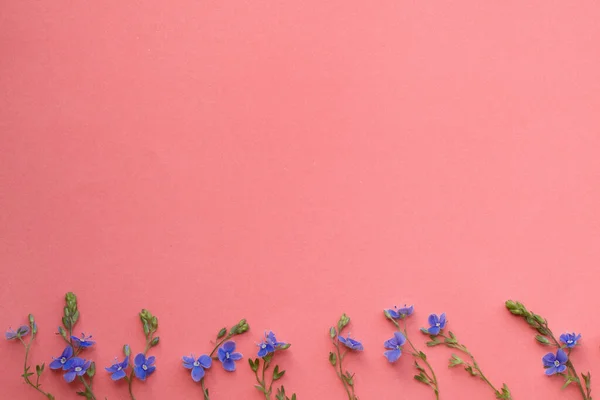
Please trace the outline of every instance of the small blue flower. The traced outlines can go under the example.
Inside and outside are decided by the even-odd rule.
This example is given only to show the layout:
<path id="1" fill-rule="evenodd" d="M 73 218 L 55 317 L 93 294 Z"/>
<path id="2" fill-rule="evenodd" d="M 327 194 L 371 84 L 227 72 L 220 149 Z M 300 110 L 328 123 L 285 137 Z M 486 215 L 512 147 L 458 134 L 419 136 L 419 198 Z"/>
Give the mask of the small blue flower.
<path id="1" fill-rule="evenodd" d="M 549 376 L 557 373 L 561 373 L 565 372 L 567 368 L 565 364 L 568 362 L 568 357 L 566 353 L 562 349 L 558 349 L 556 355 L 549 353 L 545 355 L 542 359 L 543 365 L 546 369 L 545 374 Z"/>
<path id="2" fill-rule="evenodd" d="M 413 314 L 414 310 L 414 306 L 413 305 L 409 306 L 405 305 L 405 306 L 398 309 L 396 306 L 395 309 L 388 309 L 387 311 L 392 319 L 402 319 L 407 317 Z"/>
<path id="3" fill-rule="evenodd" d="M 73 355 L 73 349 L 71 346 L 67 346 L 63 351 L 60 357 L 56 358 L 53 357 L 53 361 L 49 364 L 49 367 L 54 370 L 59 369 L 66 369 L 65 366 L 66 364 Z"/>
<path id="4" fill-rule="evenodd" d="M 93 346 L 96 342 L 91 340 L 92 336 L 91 335 L 86 337 L 82 332 L 81 338 L 79 338 L 75 336 L 71 336 L 72 341 L 77 347 L 82 348 L 87 348 Z"/>
<path id="5" fill-rule="evenodd" d="M 235 371 L 236 367 L 235 362 L 239 360 L 243 357 L 241 353 L 235 352 L 236 346 L 235 342 L 231 341 L 226 341 L 218 350 L 218 357 L 223 366 L 225 370 L 230 372 Z"/>
<path id="6" fill-rule="evenodd" d="M 6 340 L 11 340 L 24 337 L 30 332 L 30 330 L 29 326 L 25 325 L 23 325 L 18 328 L 16 332 L 14 330 L 10 329 L 5 333 L 5 336 Z"/>
<path id="7" fill-rule="evenodd" d="M 360 351 L 364 350 L 363 346 L 361 342 L 356 340 L 349 337 L 345 338 L 341 336 L 338 336 L 338 340 L 347 347 L 352 350 Z"/>
<path id="8" fill-rule="evenodd" d="M 75 376 L 80 376 L 84 375 L 91 364 L 91 362 L 78 357 L 74 357 L 69 359 L 64 366 L 64 370 L 67 371 L 64 375 L 65 381 L 69 383 L 73 381 L 77 377 Z"/>
<path id="9" fill-rule="evenodd" d="M 258 357 L 265 357 L 267 354 L 275 352 L 275 350 L 287 344 L 284 342 L 278 342 L 274 333 L 271 330 L 269 333 L 265 333 L 265 340 L 257 345 L 259 346 Z"/>
<path id="10" fill-rule="evenodd" d="M 143 353 L 138 353 L 134 359 L 134 371 L 137 378 L 143 381 L 155 371 L 156 367 L 153 365 L 155 361 L 155 356 L 150 356 L 147 359 Z"/>
<path id="11" fill-rule="evenodd" d="M 579 339 L 580 341 L 581 337 L 581 334 L 569 333 L 565 333 L 560 336 L 559 340 L 566 345 L 567 348 L 572 348 L 576 346 Z"/>
<path id="12" fill-rule="evenodd" d="M 199 382 L 203 378 L 205 374 L 205 369 L 211 368 L 212 362 L 212 358 L 206 355 L 201 355 L 198 359 L 194 359 L 193 354 L 191 357 L 183 356 L 183 366 L 187 369 L 191 369 L 191 374 L 192 378 L 195 382 Z"/>
<path id="13" fill-rule="evenodd" d="M 384 346 L 388 351 L 384 352 L 384 356 L 388 359 L 388 361 L 393 363 L 399 359 L 401 355 L 401 347 L 405 344 L 406 340 L 405 336 L 400 332 L 395 332 L 394 337 L 384 342 Z"/>
<path id="14" fill-rule="evenodd" d="M 428 334 L 434 336 L 438 335 L 441 331 L 441 330 L 445 328 L 446 324 L 446 317 L 445 313 L 442 313 L 439 317 L 435 314 L 431 314 L 428 319 L 428 322 L 430 326 L 431 327 L 427 329 Z"/>
<path id="15" fill-rule="evenodd" d="M 115 381 L 119 380 L 125 377 L 126 375 L 125 369 L 128 367 L 129 361 L 129 357 L 126 356 L 123 361 L 119 363 L 117 358 L 116 360 L 115 358 L 115 363 L 110 367 L 104 368 L 107 372 L 111 373 L 111 378 L 114 382 Z"/>

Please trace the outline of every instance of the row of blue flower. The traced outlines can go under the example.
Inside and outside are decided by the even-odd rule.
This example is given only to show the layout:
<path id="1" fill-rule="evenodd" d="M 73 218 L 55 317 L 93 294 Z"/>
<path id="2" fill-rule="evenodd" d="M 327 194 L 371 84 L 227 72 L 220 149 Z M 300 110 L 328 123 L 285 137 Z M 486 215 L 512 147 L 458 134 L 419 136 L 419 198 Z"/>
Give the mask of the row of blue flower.
<path id="1" fill-rule="evenodd" d="M 541 357 L 546 375 L 561 375 L 565 380 L 565 387 L 571 384 L 577 386 L 584 400 L 591 400 L 591 373 L 578 375 L 569 357 L 571 352 L 579 343 L 582 334 L 563 333 L 557 339 L 549 327 L 546 319 L 526 309 L 524 304 L 508 300 L 505 305 L 511 313 L 524 319 L 530 327 L 537 331 L 535 338 L 538 343 L 557 348 Z M 84 387 L 78 394 L 92 400 L 96 400 L 92 382 L 95 375 L 95 363 L 80 357 L 81 353 L 95 344 L 91 336 L 71 334 L 79 316 L 76 296 L 68 292 L 61 326 L 58 332 L 67 344 L 61 355 L 53 359 L 48 368 L 62 372 L 65 381 L 70 383 L 78 379 Z M 436 399 L 440 396 L 439 384 L 434 370 L 423 351 L 417 348 L 409 338 L 406 320 L 415 313 L 413 305 L 384 310 L 384 316 L 397 328 L 392 337 L 384 342 L 384 356 L 391 363 L 397 362 L 401 357 L 406 346 L 413 357 L 418 374 L 413 377 L 432 389 Z M 193 381 L 200 383 L 205 400 L 211 399 L 204 381 L 206 370 L 212 367 L 213 360 L 218 360 L 226 371 L 236 371 L 236 362 L 242 359 L 242 354 L 236 351 L 236 343 L 232 338 L 250 330 L 247 321 L 243 319 L 230 329 L 222 328 L 217 334 L 214 348 L 209 354 L 182 356 L 183 367 L 189 369 Z M 124 358 L 105 368 L 113 380 L 127 380 L 130 399 L 135 400 L 132 386 L 134 377 L 143 382 L 156 371 L 155 357 L 147 355 L 151 349 L 159 344 L 158 329 L 158 319 L 147 310 L 141 310 L 140 318 L 146 339 L 145 349 L 133 358 L 133 365 L 130 372 L 131 350 L 129 345 L 123 345 Z M 469 349 L 459 341 L 452 331 L 445 332 L 448 323 L 446 313 L 428 315 L 428 328 L 420 328 L 421 332 L 429 337 L 428 347 L 443 345 L 455 350 L 463 355 L 452 354 L 448 367 L 462 367 L 471 375 L 479 378 L 491 387 L 496 399 L 513 400 L 507 384 L 496 388 L 485 375 Z M 255 386 L 269 400 L 274 393 L 277 400 L 296 400 L 296 394 L 288 398 L 282 385 L 273 392 L 273 384 L 286 373 L 275 365 L 269 378 L 265 373 L 270 367 L 275 353 L 290 348 L 290 343 L 278 341 L 274 332 L 265 332 L 264 338 L 258 345 L 257 358 L 248 360 L 259 384 Z M 349 352 L 365 350 L 362 342 L 343 333 L 351 319 L 344 313 L 335 325 L 328 330 L 334 350 L 329 353 L 329 360 L 344 388 L 349 400 L 358 400 L 355 392 L 354 375 L 344 368 L 343 362 Z M 26 383 L 50 400 L 54 400 L 54 396 L 43 390 L 39 381 L 44 369 L 44 364 L 35 366 L 37 378 L 35 383 L 29 378 L 34 375 L 28 364 L 28 353 L 37 333 L 37 325 L 32 315 L 29 315 L 29 324 L 7 332 L 5 339 L 19 341 L 25 346 L 25 364 L 23 376 Z M 29 336 L 29 342 L 24 341 Z"/>

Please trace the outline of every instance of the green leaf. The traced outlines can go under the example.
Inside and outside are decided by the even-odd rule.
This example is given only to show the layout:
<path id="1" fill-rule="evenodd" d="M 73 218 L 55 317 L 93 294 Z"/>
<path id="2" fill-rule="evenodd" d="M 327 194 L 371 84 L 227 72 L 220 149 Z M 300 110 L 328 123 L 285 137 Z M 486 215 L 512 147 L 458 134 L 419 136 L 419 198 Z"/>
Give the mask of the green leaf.
<path id="1" fill-rule="evenodd" d="M 278 350 L 286 350 L 290 348 L 291 346 L 291 344 L 290 343 L 286 343 L 278 347 Z"/>
<path id="2" fill-rule="evenodd" d="M 45 363 L 44 363 L 40 365 L 36 365 L 36 370 L 37 376 L 41 376 L 41 375 L 43 372 L 45 367 Z"/>
<path id="3" fill-rule="evenodd" d="M 428 378 L 421 373 L 422 374 L 416 375 L 414 375 L 414 379 L 420 382 L 429 385 L 430 383 Z"/>
<path id="4" fill-rule="evenodd" d="M 333 367 L 334 366 L 335 366 L 337 362 L 337 355 L 332 352 L 330 352 L 329 355 L 329 361 Z"/>
<path id="5" fill-rule="evenodd" d="M 331 327 L 330 330 L 329 334 L 331 339 L 335 338 L 335 337 L 337 334 L 335 327 Z"/>
<path id="6" fill-rule="evenodd" d="M 259 385 L 255 385 L 255 388 L 263 393 L 266 393 L 265 389 L 261 386 Z"/>
<path id="7" fill-rule="evenodd" d="M 464 361 L 454 354 L 453 353 L 449 361 L 449 367 L 454 367 L 460 365 L 461 365 L 465 362 L 462 362 Z"/>
<path id="8" fill-rule="evenodd" d="M 544 336 L 540 335 L 536 335 L 535 338 L 535 340 L 544 345 L 549 345 L 550 343 L 550 341 Z"/>
<path id="9" fill-rule="evenodd" d="M 281 378 L 285 374 L 285 370 L 279 371 L 279 367 L 280 366 L 276 365 L 273 372 L 273 381 L 275 381 Z"/>
<path id="10" fill-rule="evenodd" d="M 96 371 L 96 367 L 95 362 L 92 362 L 90 365 L 90 366 L 86 372 L 87 374 L 90 378 L 94 377 Z"/>
<path id="11" fill-rule="evenodd" d="M 259 364 L 259 359 L 257 358 L 254 362 L 252 359 L 248 359 L 250 367 L 254 373 L 255 372 L 258 370 Z"/>

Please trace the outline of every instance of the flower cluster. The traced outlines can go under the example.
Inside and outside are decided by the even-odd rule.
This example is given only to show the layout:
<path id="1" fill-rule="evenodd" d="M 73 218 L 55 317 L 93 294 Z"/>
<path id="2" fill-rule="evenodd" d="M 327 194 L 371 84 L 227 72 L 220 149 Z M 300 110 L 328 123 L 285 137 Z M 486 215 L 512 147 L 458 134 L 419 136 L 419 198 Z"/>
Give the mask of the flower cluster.
<path id="1" fill-rule="evenodd" d="M 275 334 L 271 331 L 265 332 L 263 341 L 257 345 L 259 349 L 257 353 L 258 358 L 249 360 L 250 369 L 254 372 L 256 380 L 259 384 L 254 386 L 265 396 L 265 400 L 270 400 L 274 382 L 282 378 L 285 374 L 285 370 L 280 370 L 278 364 L 274 367 L 270 383 L 269 384 L 266 376 L 266 372 L 269 368 L 276 352 L 287 350 L 292 344 L 278 341 Z M 291 399 L 287 397 L 284 386 L 277 388 L 276 400 L 296 400 L 296 395 L 293 393 Z M 261 371 L 259 376 L 259 370 Z"/>
<path id="2" fill-rule="evenodd" d="M 439 345 L 444 345 L 448 347 L 459 351 L 468 356 L 469 360 L 464 360 L 455 354 L 452 354 L 449 363 L 449 367 L 453 367 L 462 366 L 472 377 L 478 377 L 488 385 L 494 392 L 496 399 L 512 400 L 512 395 L 506 383 L 501 388 L 497 389 L 484 374 L 481 368 L 470 351 L 465 345 L 460 343 L 454 334 L 450 330 L 447 337 L 444 333 L 447 323 L 446 315 L 443 312 L 441 315 L 431 314 L 428 318 L 429 328 L 422 328 L 421 331 L 425 334 L 429 336 L 431 340 L 427 344 L 430 348 Z"/>
<path id="3" fill-rule="evenodd" d="M 565 380 L 563 388 L 572 384 L 576 385 L 581 395 L 583 400 L 592 400 L 591 393 L 591 372 L 578 374 L 574 365 L 569 358 L 572 350 L 578 345 L 581 338 L 581 334 L 567 332 L 560 335 L 558 340 L 550 328 L 547 320 L 541 316 L 527 309 L 522 303 L 509 300 L 504 303 L 509 312 L 524 319 L 529 326 L 537 331 L 535 339 L 539 344 L 556 348 L 556 352 L 549 352 L 542 357 L 542 365 L 545 369 L 545 374 L 549 376 L 556 375 L 562 376 Z"/>
<path id="4" fill-rule="evenodd" d="M 87 349 L 91 348 L 95 343 L 91 335 L 86 336 L 85 333 L 81 333 L 80 337 L 73 334 L 73 331 L 80 317 L 80 313 L 78 309 L 77 298 L 74 293 L 70 292 L 65 295 L 65 302 L 64 313 L 62 319 L 63 326 L 58 326 L 58 332 L 66 344 L 66 346 L 60 356 L 53 359 L 49 366 L 52 370 L 62 372 L 64 380 L 68 383 L 71 383 L 77 379 L 83 386 L 83 390 L 76 393 L 89 399 L 97 399 L 92 388 L 96 370 L 94 362 L 80 357 L 80 354 Z"/>
<path id="5" fill-rule="evenodd" d="M 160 341 L 159 336 L 155 336 L 158 330 L 158 318 L 146 309 L 142 309 L 139 316 L 145 338 L 145 345 L 144 350 L 136 355 L 133 360 L 133 365 L 129 373 L 128 368 L 131 363 L 131 348 L 127 343 L 123 347 L 123 351 L 124 357 L 122 362 L 116 357 L 114 364 L 104 369 L 110 374 L 112 381 L 118 381 L 123 379 L 127 382 L 129 395 L 132 400 L 136 400 L 133 391 L 133 379 L 134 377 L 140 381 L 144 381 L 155 372 L 156 368 L 155 363 L 155 356 L 147 356 L 149 350 L 158 345 Z"/>
<path id="6" fill-rule="evenodd" d="M 206 370 L 211 368 L 214 354 L 217 353 L 216 360 L 220 361 L 222 366 L 226 371 L 231 372 L 235 371 L 236 367 L 236 362 L 242 359 L 243 355 L 236 351 L 236 343 L 230 339 L 237 335 L 243 334 L 249 330 L 249 326 L 246 320 L 242 319 L 239 323 L 234 326 L 228 331 L 226 327 L 222 328 L 216 335 L 216 341 L 217 343 L 209 355 L 203 354 L 197 358 L 193 355 L 182 357 L 183 367 L 191 371 L 191 377 L 194 382 L 200 382 L 203 394 L 205 400 L 209 400 L 209 391 L 206 387 L 204 381 Z"/>
<path id="7" fill-rule="evenodd" d="M 342 314 L 337 323 L 337 328 L 332 326 L 329 330 L 329 335 L 335 350 L 335 352 L 329 352 L 329 362 L 335 370 L 338 377 L 342 383 L 348 397 L 348 400 L 359 400 L 355 393 L 354 374 L 343 368 L 343 361 L 348 352 L 343 350 L 343 346 L 351 351 L 363 351 L 364 349 L 361 342 L 350 337 L 350 333 L 345 337 L 342 336 L 342 332 L 350 322 L 350 318 L 346 314 Z"/>
<path id="8" fill-rule="evenodd" d="M 433 391 L 436 399 L 439 399 L 439 388 L 438 381 L 432 366 L 428 361 L 425 353 L 417 349 L 412 342 L 408 339 L 407 323 L 406 319 L 414 313 L 414 306 L 405 306 L 404 307 L 384 310 L 384 315 L 398 330 L 394 333 L 394 337 L 384 342 L 384 346 L 387 350 L 384 354 L 388 361 L 392 363 L 397 361 L 402 356 L 402 347 L 408 341 L 412 354 L 415 359 L 415 367 L 419 373 L 414 375 L 414 379 L 430 387 Z M 401 328 L 399 321 L 403 322 L 403 327 Z M 419 362 L 420 360 L 426 367 L 422 366 Z"/>

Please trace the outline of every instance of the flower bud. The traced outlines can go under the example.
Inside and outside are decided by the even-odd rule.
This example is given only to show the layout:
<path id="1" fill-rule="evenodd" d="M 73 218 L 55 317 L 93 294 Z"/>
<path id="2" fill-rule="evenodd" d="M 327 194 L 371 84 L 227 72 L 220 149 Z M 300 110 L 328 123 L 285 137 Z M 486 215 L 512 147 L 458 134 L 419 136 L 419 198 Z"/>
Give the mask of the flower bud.
<path id="1" fill-rule="evenodd" d="M 123 352 L 126 357 L 129 357 L 131 353 L 131 350 L 129 345 L 127 344 L 126 343 L 123 347 Z"/>
<path id="2" fill-rule="evenodd" d="M 336 327 L 331 327 L 329 332 L 330 336 L 331 339 L 335 338 L 336 334 L 337 334 L 335 328 Z"/>
<path id="3" fill-rule="evenodd" d="M 95 362 L 92 362 L 90 366 L 87 371 L 87 375 L 91 378 L 95 375 L 96 369 Z"/>
<path id="4" fill-rule="evenodd" d="M 227 332 L 227 328 L 223 328 L 218 332 L 217 339 L 219 339 L 225 336 Z"/>
<path id="5" fill-rule="evenodd" d="M 160 340 L 159 337 L 154 337 L 151 342 L 151 347 L 154 347 L 158 345 Z"/>

